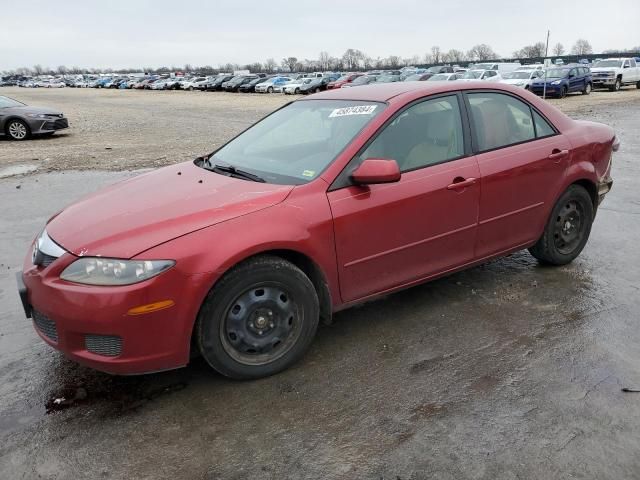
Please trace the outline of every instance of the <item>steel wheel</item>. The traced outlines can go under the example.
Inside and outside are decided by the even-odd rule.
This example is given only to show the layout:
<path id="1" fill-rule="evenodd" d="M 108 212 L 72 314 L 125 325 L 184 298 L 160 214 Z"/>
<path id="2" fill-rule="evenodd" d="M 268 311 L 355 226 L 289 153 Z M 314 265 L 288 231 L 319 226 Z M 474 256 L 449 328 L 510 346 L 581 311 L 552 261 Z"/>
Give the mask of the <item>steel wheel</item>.
<path id="1" fill-rule="evenodd" d="M 587 83 L 583 92 L 583 94 L 588 95 L 590 94 L 592 90 L 592 86 L 591 83 Z"/>
<path id="2" fill-rule="evenodd" d="M 247 365 L 262 365 L 270 363 L 276 360 L 286 353 L 296 341 L 300 333 L 298 318 L 299 316 L 298 307 L 295 301 L 282 285 L 276 284 L 267 285 L 261 284 L 251 288 L 235 299 L 227 309 L 225 320 L 220 323 L 222 344 L 227 354 L 240 363 Z"/>
<path id="3" fill-rule="evenodd" d="M 567 255 L 571 254 L 582 240 L 585 231 L 584 212 L 580 203 L 575 201 L 570 201 L 563 206 L 556 217 L 554 228 L 554 241 L 557 251 L 562 254 Z"/>
<path id="4" fill-rule="evenodd" d="M 15 140 L 23 140 L 27 138 L 28 134 L 28 128 L 26 124 L 20 120 L 13 120 L 9 122 L 7 128 L 7 132 L 10 137 Z"/>

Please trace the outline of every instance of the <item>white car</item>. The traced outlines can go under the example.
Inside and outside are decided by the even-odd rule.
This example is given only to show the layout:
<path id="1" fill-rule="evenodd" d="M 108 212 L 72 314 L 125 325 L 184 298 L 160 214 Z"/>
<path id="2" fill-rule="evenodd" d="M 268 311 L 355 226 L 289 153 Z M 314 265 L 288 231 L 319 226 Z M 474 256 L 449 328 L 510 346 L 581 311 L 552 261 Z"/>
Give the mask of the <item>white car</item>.
<path id="1" fill-rule="evenodd" d="M 434 75 L 426 80 L 427 81 L 454 81 L 460 78 L 463 74 L 461 73 L 455 72 L 457 73 L 442 73 Z"/>
<path id="2" fill-rule="evenodd" d="M 502 78 L 499 83 L 503 83 L 508 84 L 527 89 L 528 90 L 532 82 L 536 79 L 544 76 L 544 70 L 518 70 L 513 72 L 509 72 L 502 74 Z"/>
<path id="3" fill-rule="evenodd" d="M 518 62 L 488 62 L 486 63 L 479 63 L 474 65 L 471 69 L 474 70 L 492 70 L 497 72 L 500 74 L 517 70 L 523 66 Z"/>
<path id="4" fill-rule="evenodd" d="M 198 85 L 202 82 L 206 81 L 208 79 L 205 77 L 194 77 L 196 78 L 192 78 L 181 81 L 180 84 L 182 89 L 191 91 L 198 87 Z"/>
<path id="5" fill-rule="evenodd" d="M 594 62 L 591 69 L 593 88 L 608 88 L 612 91 L 618 91 L 624 85 L 635 85 L 640 89 L 640 67 L 634 58 L 609 58 Z"/>
<path id="6" fill-rule="evenodd" d="M 533 70 L 544 71 L 545 67 L 544 68 L 544 64 L 538 63 L 534 64 L 522 65 L 516 70 L 521 71 L 528 71 Z"/>
<path id="7" fill-rule="evenodd" d="M 499 81 L 503 78 L 497 71 L 493 70 L 478 70 L 474 69 L 466 71 L 459 79 L 459 81 L 478 81 L 476 80 L 485 81 Z"/>
<path id="8" fill-rule="evenodd" d="M 316 79 L 314 78 L 303 78 L 290 82 L 283 87 L 283 94 L 300 94 L 300 87 L 306 84 L 310 83 Z"/>
<path id="9" fill-rule="evenodd" d="M 273 93 L 276 87 L 281 85 L 292 80 L 288 77 L 277 76 L 256 85 L 255 90 L 256 93 Z"/>

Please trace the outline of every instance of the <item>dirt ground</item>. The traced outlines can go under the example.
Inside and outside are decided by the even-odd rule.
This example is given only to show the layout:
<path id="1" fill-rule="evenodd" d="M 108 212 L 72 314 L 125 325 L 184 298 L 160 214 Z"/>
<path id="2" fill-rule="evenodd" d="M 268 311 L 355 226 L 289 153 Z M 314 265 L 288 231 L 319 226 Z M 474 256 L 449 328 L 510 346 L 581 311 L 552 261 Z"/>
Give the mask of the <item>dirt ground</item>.
<path id="1" fill-rule="evenodd" d="M 83 170 L 123 170 L 162 166 L 191 159 L 211 151 L 261 117 L 296 97 L 279 94 L 239 94 L 222 92 L 145 91 L 131 90 L 79 89 L 29 89 L 12 87 L 0 89 L 0 93 L 28 104 L 58 108 L 69 118 L 70 128 L 48 138 L 35 139 L 25 142 L 13 142 L 0 138 L 0 177 L 24 170 L 50 171 L 76 169 Z M 640 101 L 640 89 L 626 88 L 619 92 L 597 91 L 588 96 L 573 94 L 562 100 L 549 100 L 565 112 L 587 115 L 597 105 Z"/>
<path id="2" fill-rule="evenodd" d="M 271 378 L 248 382 L 231 381 L 212 372 L 200 359 L 177 371 L 133 377 L 113 377 L 73 364 L 40 340 L 22 311 L 14 283 L 29 243 L 50 215 L 70 202 L 105 185 L 136 174 L 129 171 L 79 171 L 40 172 L 0 180 L 0 479 L 118 479 L 277 480 L 288 479 L 391 480 L 640 479 L 640 393 L 624 393 L 622 387 L 640 388 L 640 294 L 640 203 L 637 192 L 640 179 L 640 90 L 614 94 L 597 92 L 588 97 L 576 96 L 557 102 L 574 117 L 613 125 L 622 143 L 613 163 L 614 187 L 599 209 L 589 242 L 578 260 L 562 268 L 541 267 L 526 251 L 338 313 L 332 326 L 321 327 L 309 353 L 293 368 Z M 20 143 L 0 141 L 0 162 L 34 162 L 66 169 L 94 156 L 93 165 L 105 169 L 155 165 L 143 159 L 164 157 L 159 163 L 191 158 L 217 143 L 285 100 L 278 96 L 242 97 L 214 93 L 15 90 L 18 98 L 43 105 L 60 106 L 74 119 L 66 137 Z M 69 404 L 56 408 L 54 399 L 67 398 Z"/>

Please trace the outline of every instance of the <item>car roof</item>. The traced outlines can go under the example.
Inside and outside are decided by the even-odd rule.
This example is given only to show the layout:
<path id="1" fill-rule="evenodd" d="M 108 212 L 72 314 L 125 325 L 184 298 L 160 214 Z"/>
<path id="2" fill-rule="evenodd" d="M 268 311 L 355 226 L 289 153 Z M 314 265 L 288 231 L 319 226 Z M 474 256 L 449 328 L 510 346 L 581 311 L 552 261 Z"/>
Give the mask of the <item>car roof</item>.
<path id="1" fill-rule="evenodd" d="M 308 99 L 339 100 L 358 100 L 363 101 L 386 102 L 398 96 L 424 96 L 441 93 L 478 89 L 489 90 L 502 90 L 510 92 L 515 92 L 513 87 L 492 81 L 490 85 L 482 81 L 471 81 L 469 82 L 399 82 L 380 84 L 372 84 L 360 86 L 356 88 L 328 90 L 324 92 L 318 93 L 298 101 L 304 101 Z"/>

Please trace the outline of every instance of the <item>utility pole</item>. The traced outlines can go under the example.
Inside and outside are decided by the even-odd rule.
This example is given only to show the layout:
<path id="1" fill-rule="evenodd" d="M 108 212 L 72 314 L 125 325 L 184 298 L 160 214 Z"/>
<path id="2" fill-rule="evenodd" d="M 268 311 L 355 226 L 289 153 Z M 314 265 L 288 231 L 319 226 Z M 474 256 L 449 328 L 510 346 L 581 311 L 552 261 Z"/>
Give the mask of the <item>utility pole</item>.
<path id="1" fill-rule="evenodd" d="M 548 54 L 549 38 L 550 34 L 550 30 L 548 30 L 547 33 L 546 43 L 544 64 L 545 64 L 544 73 L 545 71 L 544 78 L 543 95 L 543 99 L 546 99 L 547 76 L 547 67 L 546 63 Z"/>

